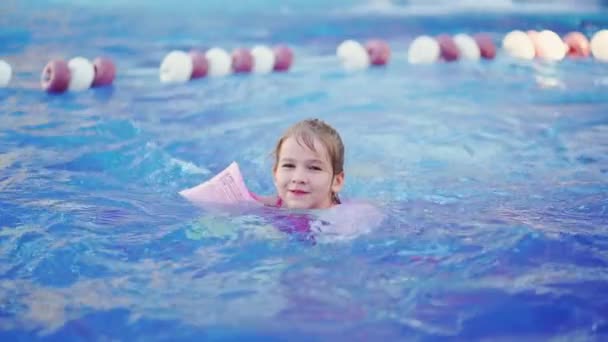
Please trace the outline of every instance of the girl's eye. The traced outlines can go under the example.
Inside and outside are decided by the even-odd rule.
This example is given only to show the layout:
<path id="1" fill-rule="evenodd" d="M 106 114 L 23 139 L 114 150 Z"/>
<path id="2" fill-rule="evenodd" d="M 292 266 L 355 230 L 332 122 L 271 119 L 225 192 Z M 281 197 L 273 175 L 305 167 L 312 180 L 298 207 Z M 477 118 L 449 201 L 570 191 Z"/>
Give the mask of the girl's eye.
<path id="1" fill-rule="evenodd" d="M 317 166 L 310 166 L 310 169 L 316 171 L 321 171 L 322 169 L 321 167 Z"/>
<path id="2" fill-rule="evenodd" d="M 294 166 L 293 164 L 287 163 L 285 164 L 283 164 L 282 167 L 285 168 L 293 168 Z"/>

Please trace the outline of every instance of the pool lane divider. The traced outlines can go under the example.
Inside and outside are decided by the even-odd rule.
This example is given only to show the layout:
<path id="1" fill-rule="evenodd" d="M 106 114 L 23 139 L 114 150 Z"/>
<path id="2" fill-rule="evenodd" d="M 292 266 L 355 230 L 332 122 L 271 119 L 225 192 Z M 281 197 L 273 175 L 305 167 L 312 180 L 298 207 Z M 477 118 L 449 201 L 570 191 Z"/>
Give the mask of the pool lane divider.
<path id="1" fill-rule="evenodd" d="M 416 37 L 411 43 L 408 49 L 407 56 L 408 62 L 412 64 L 431 64 L 439 61 L 452 62 L 461 59 L 473 60 L 486 59 L 493 59 L 496 55 L 496 47 L 488 34 L 480 33 L 473 36 L 465 34 L 458 34 L 453 37 L 446 34 L 442 34 L 435 37 L 424 35 Z M 336 48 L 336 53 L 344 68 L 348 70 L 364 69 L 370 66 L 379 66 L 386 65 L 391 55 L 390 46 L 385 41 L 378 39 L 373 39 L 368 41 L 363 45 L 353 40 L 345 40 Z"/>
<path id="2" fill-rule="evenodd" d="M 407 59 L 410 64 L 428 64 L 440 61 L 452 62 L 460 59 L 477 60 L 481 58 L 492 59 L 496 56 L 496 47 L 488 34 L 480 33 L 473 36 L 465 34 L 459 34 L 453 37 L 446 34 L 442 34 L 435 37 L 424 35 L 415 38 L 408 47 Z M 370 66 L 382 66 L 387 64 L 391 55 L 391 50 L 388 43 L 380 39 L 373 39 L 367 41 L 364 45 L 354 40 L 346 40 L 339 44 L 336 50 L 336 54 L 345 69 L 350 70 L 366 69 Z"/>
<path id="3" fill-rule="evenodd" d="M 501 41 L 502 51 L 511 58 L 525 60 L 531 60 L 536 59 L 549 62 L 557 62 L 567 58 L 584 58 L 591 57 L 603 62 L 608 62 L 608 30 L 602 30 L 595 33 L 590 41 L 580 32 L 570 32 L 562 38 L 552 31 L 548 30 L 539 31 L 531 30 L 527 31 L 515 30 L 506 34 Z M 479 33 L 471 36 L 463 33 L 452 36 L 443 33 L 434 37 L 426 35 L 417 36 L 409 45 L 407 53 L 407 59 L 410 64 L 430 64 L 440 62 L 453 62 L 461 60 L 475 61 L 481 59 L 495 59 L 497 52 L 497 47 L 489 34 Z M 376 39 L 368 42 L 363 45 L 356 41 L 348 39 L 339 44 L 336 50 L 336 54 L 345 70 L 359 70 L 374 66 L 386 65 L 391 54 L 390 48 L 386 42 Z M 384 57 L 377 59 L 378 54 Z"/>
<path id="4" fill-rule="evenodd" d="M 363 45 L 354 40 L 346 40 L 339 45 L 336 50 L 336 54 L 345 68 L 349 70 L 365 69 L 371 65 L 374 66 L 380 66 L 385 65 L 389 62 L 391 55 L 391 50 L 389 45 L 386 41 L 379 39 L 369 40 Z"/>
<path id="5" fill-rule="evenodd" d="M 114 63 L 110 58 L 104 57 L 97 57 L 93 62 L 83 57 L 75 57 L 67 61 L 60 59 L 55 59 L 48 62 L 41 73 L 40 83 L 43 90 L 50 93 L 62 93 L 66 91 L 71 91 L 75 92 L 87 90 L 92 87 L 106 86 L 112 84 L 116 74 L 116 67 Z"/>
<path id="6" fill-rule="evenodd" d="M 265 45 L 257 45 L 250 49 L 244 48 L 236 48 L 230 53 L 219 47 L 213 47 L 203 53 L 197 50 L 186 51 L 174 50 L 168 53 L 162 61 L 159 70 L 159 78 L 162 83 L 183 83 L 195 79 L 205 77 L 223 77 L 232 74 L 247 73 L 264 74 L 288 71 L 293 63 L 294 57 L 293 51 L 287 45 L 278 45 L 271 48 Z"/>
<path id="7" fill-rule="evenodd" d="M 159 68 L 159 76 L 162 83 L 178 83 L 209 76 L 220 77 L 232 74 L 264 74 L 288 71 L 294 63 L 294 53 L 287 45 L 278 45 L 271 48 L 265 45 L 257 45 L 250 49 L 236 48 L 230 53 L 219 47 L 214 47 L 204 52 L 193 50 L 186 52 L 175 50 L 166 55 Z M 557 62 L 567 58 L 591 58 L 603 62 L 608 62 L 608 30 L 604 29 L 594 33 L 590 40 L 581 32 L 571 32 L 561 37 L 551 30 L 534 31 L 513 30 L 507 33 L 501 41 L 502 52 L 513 59 L 531 60 L 536 59 L 551 62 Z M 461 33 L 453 36 L 442 34 L 435 36 L 422 35 L 417 37 L 410 43 L 407 53 L 407 61 L 412 64 L 426 64 L 464 60 L 495 59 L 497 52 L 497 48 L 492 37 L 485 33 L 470 35 Z M 83 57 L 75 57 L 66 62 L 61 59 L 52 59 L 43 69 L 40 81 L 42 89 L 50 93 L 62 93 L 68 91 L 83 91 L 90 88 L 111 85 L 116 77 L 116 66 L 110 58 L 98 57 L 92 62 Z M 392 54 L 389 44 L 381 39 L 372 39 L 362 44 L 354 40 L 345 40 L 336 48 L 336 55 L 346 70 L 355 70 L 387 65 L 390 61 Z M 10 64 L 0 58 L 0 88 L 8 86 L 12 78 L 13 70 Z"/>

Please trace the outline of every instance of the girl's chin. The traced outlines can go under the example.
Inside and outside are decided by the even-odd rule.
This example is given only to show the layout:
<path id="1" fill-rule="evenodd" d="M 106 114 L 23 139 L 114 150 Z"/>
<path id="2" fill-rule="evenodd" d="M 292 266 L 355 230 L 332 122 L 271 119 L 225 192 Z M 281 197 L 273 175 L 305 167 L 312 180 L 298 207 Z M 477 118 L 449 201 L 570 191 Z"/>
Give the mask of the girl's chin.
<path id="1" fill-rule="evenodd" d="M 289 200 L 284 202 L 285 206 L 286 207 L 290 209 L 310 210 L 319 209 L 323 209 L 327 208 L 331 206 L 320 206 L 309 203 L 302 201 L 293 200 Z"/>

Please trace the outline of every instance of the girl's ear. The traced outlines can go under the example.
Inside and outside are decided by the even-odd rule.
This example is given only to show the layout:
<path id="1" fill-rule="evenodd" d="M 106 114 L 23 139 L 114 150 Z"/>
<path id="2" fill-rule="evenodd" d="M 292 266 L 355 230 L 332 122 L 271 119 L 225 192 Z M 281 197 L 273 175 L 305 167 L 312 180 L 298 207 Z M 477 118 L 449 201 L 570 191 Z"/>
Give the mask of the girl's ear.
<path id="1" fill-rule="evenodd" d="M 331 189 L 333 193 L 339 193 L 339 192 L 342 188 L 344 183 L 345 175 L 343 171 L 334 176 L 332 184 Z"/>

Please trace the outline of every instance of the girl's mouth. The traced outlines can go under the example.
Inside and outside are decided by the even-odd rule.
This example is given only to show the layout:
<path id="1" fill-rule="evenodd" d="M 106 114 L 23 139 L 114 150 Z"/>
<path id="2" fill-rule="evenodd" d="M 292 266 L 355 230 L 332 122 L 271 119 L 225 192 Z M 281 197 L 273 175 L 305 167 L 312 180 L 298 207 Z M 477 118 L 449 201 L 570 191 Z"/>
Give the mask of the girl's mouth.
<path id="1" fill-rule="evenodd" d="M 301 190 L 290 190 L 291 193 L 295 195 L 304 195 L 308 193 L 308 192 Z"/>

